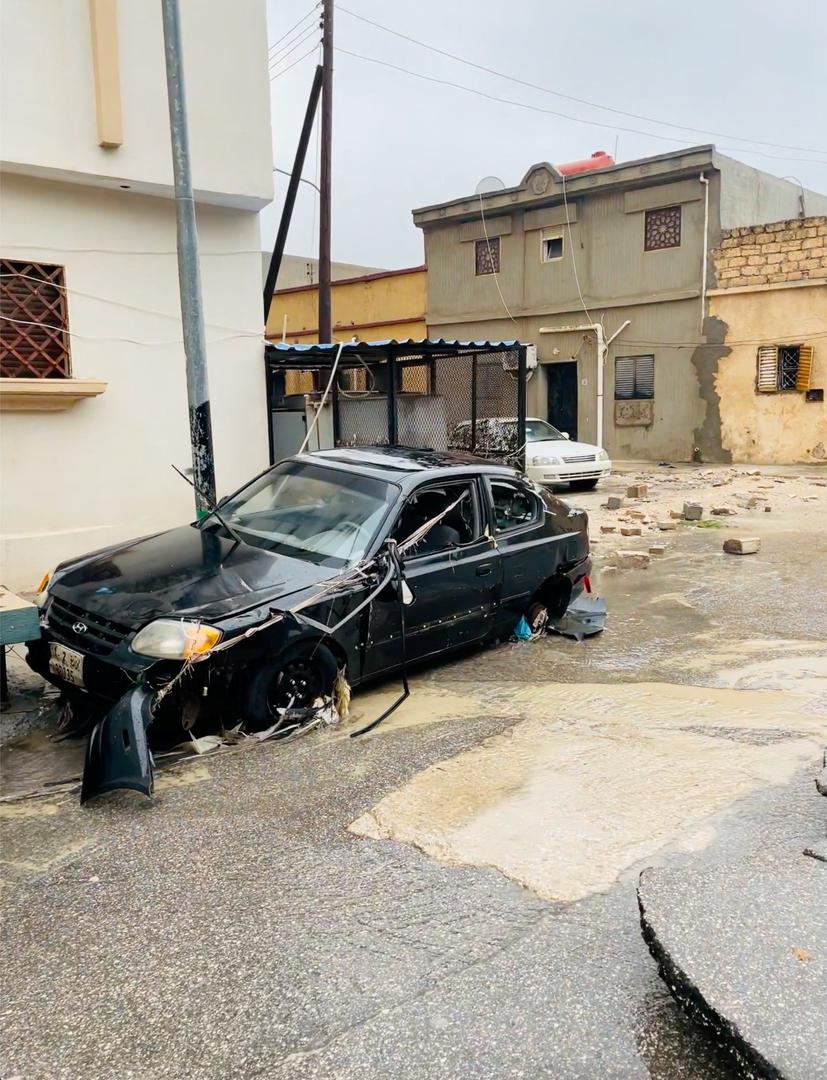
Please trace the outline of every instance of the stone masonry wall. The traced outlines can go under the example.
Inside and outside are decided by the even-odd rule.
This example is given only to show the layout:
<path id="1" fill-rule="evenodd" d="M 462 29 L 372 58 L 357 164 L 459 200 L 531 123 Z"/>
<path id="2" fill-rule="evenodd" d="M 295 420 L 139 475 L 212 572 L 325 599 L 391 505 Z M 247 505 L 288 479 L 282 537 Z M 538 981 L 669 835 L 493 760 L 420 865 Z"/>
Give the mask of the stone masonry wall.
<path id="1" fill-rule="evenodd" d="M 721 245 L 712 252 L 717 287 L 722 289 L 773 284 L 811 279 L 827 280 L 827 216 L 818 216 L 724 230 Z"/>

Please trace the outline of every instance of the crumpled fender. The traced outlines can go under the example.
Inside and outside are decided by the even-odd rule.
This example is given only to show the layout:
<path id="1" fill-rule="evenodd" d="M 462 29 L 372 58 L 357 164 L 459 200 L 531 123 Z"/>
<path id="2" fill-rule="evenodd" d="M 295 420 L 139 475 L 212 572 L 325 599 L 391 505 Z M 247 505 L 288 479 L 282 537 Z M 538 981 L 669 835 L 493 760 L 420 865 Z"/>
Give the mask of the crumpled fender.
<path id="1" fill-rule="evenodd" d="M 93 728 L 87 745 L 80 800 L 82 804 L 105 792 L 123 788 L 135 790 L 151 797 L 153 789 L 152 757 L 148 745 L 146 732 L 152 722 L 152 700 L 155 692 L 144 686 L 137 686 L 125 693 Z"/>

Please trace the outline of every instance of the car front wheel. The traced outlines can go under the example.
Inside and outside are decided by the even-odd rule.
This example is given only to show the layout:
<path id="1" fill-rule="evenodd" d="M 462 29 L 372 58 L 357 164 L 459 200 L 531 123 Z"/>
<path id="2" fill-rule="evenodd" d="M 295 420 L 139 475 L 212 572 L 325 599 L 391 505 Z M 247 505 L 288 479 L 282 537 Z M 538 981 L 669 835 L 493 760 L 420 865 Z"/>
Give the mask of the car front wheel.
<path id="1" fill-rule="evenodd" d="M 330 650 L 322 643 L 302 642 L 288 649 L 274 660 L 265 663 L 254 672 L 245 693 L 243 716 L 249 729 L 255 731 L 268 729 L 283 719 L 283 710 L 290 708 L 309 708 L 317 699 L 332 695 L 338 668 L 336 659 Z"/>

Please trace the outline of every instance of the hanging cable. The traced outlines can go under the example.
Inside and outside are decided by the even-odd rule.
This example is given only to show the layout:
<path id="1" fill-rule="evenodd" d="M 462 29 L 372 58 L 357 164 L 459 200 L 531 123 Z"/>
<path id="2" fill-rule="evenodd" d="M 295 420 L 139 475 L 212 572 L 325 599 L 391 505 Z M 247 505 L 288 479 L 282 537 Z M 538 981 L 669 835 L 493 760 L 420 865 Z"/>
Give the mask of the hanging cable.
<path id="1" fill-rule="evenodd" d="M 317 426 L 319 418 L 324 407 L 333 384 L 341 355 L 344 346 L 344 342 L 340 342 L 329 380 L 321 400 L 316 411 L 313 421 L 305 436 L 298 453 L 301 454 L 305 451 L 311 435 Z"/>
<path id="2" fill-rule="evenodd" d="M 455 82 L 408 69 L 374 57 L 368 56 L 335 46 L 337 52 L 377 65 L 401 72 L 421 80 L 461 90 L 484 99 L 534 112 L 552 116 L 572 122 L 606 130 L 621 131 L 684 146 L 686 141 L 679 138 L 648 132 L 633 128 L 620 126 L 605 122 L 585 119 L 527 103 L 505 98 Z M 827 164 L 827 161 L 811 158 L 801 158 L 772 154 L 757 150 L 751 150 L 740 147 L 722 147 L 716 149 L 745 154 L 750 154 L 777 160 L 801 162 L 820 165 Z"/>
<path id="3" fill-rule="evenodd" d="M 288 72 L 294 67 L 316 51 L 316 46 L 314 45 L 309 51 L 305 53 L 292 63 L 286 68 L 270 76 L 270 82 L 272 82 L 279 78 Z"/>
<path id="4" fill-rule="evenodd" d="M 280 65 L 312 38 L 318 36 L 319 30 L 317 26 L 312 26 L 288 48 L 279 55 L 271 59 L 268 66 L 271 73 Z"/>
<path id="5" fill-rule="evenodd" d="M 495 267 L 490 240 L 488 235 L 484 209 L 482 192 L 480 192 L 479 197 L 481 217 L 484 235 L 486 243 L 495 283 L 501 302 L 508 316 L 514 325 L 517 326 L 517 322 L 510 311 L 503 295 L 499 282 L 499 274 Z"/>
<path id="6" fill-rule="evenodd" d="M 318 2 L 299 20 L 269 46 L 268 51 L 270 53 L 288 36 L 294 32 L 298 27 L 309 19 L 321 6 L 321 2 Z"/>
<path id="7" fill-rule="evenodd" d="M 817 149 L 770 142 L 683 125 L 623 110 L 577 97 L 539 85 L 464 58 L 393 29 L 341 6 L 337 4 L 337 10 L 356 19 L 418 46 L 459 63 L 475 69 L 540 92 L 566 100 L 630 118 L 673 128 L 693 133 L 745 142 L 777 149 L 785 149 L 808 153 L 827 154 L 827 149 Z"/>
<path id="8" fill-rule="evenodd" d="M 573 240 L 572 235 L 566 188 L 566 178 L 564 174 L 561 174 L 562 184 L 562 189 L 569 246 L 570 248 L 575 281 L 580 302 L 589 323 L 593 324 L 594 321 L 586 306 L 583 296 L 580 284 Z"/>

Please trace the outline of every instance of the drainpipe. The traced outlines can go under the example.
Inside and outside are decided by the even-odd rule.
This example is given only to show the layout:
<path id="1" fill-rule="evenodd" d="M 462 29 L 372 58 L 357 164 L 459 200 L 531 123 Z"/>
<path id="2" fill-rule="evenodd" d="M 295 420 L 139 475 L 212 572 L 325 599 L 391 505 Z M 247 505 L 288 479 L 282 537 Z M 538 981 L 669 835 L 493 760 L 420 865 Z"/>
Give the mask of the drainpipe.
<path id="1" fill-rule="evenodd" d="M 596 433 L 596 445 L 603 448 L 603 416 L 604 394 L 604 368 L 609 346 L 631 322 L 627 319 L 621 325 L 608 339 L 604 339 L 604 332 L 602 324 L 598 323 L 571 326 L 551 327 L 540 327 L 539 333 L 547 333 L 594 332 L 596 336 L 597 354 Z"/>
<path id="2" fill-rule="evenodd" d="M 709 199 L 709 181 L 702 172 L 699 177 L 699 181 L 704 187 L 704 211 L 702 267 L 701 282 L 701 297 L 700 330 L 703 335 L 706 309 L 706 295 L 708 248 Z"/>

